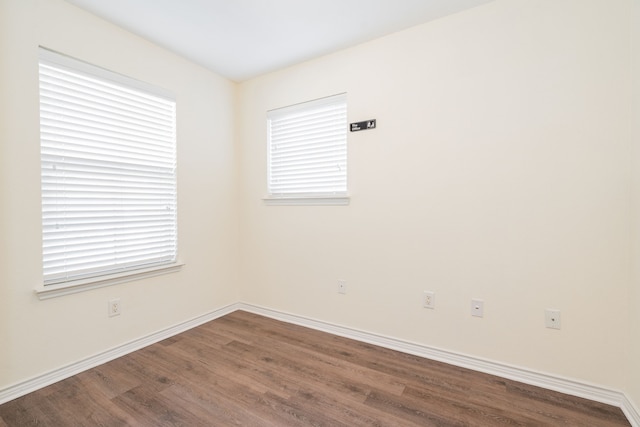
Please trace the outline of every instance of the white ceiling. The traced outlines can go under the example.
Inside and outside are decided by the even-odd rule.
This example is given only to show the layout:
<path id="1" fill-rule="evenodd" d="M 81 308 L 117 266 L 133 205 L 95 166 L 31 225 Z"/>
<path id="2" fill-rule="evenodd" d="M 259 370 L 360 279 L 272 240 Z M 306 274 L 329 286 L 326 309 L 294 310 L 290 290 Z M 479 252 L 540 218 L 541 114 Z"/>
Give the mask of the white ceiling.
<path id="1" fill-rule="evenodd" d="M 67 1 L 147 39 L 234 81 L 243 81 L 256 76 L 367 41 L 488 2 L 493 0 L 67 0 Z"/>

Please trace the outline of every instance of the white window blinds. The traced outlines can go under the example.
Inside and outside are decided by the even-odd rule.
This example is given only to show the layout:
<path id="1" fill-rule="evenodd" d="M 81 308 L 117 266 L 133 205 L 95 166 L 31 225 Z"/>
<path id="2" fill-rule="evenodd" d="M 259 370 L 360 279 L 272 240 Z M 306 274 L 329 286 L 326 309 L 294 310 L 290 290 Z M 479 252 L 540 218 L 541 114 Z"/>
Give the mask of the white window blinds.
<path id="1" fill-rule="evenodd" d="M 158 90 L 151 91 L 142 83 L 41 48 L 39 65 L 43 259 L 45 285 L 145 268 L 175 262 L 177 243 L 176 192 L 175 101 Z"/>
<path id="2" fill-rule="evenodd" d="M 268 159 L 268 190 L 270 196 L 283 197 L 342 195 L 347 193 L 347 120 L 346 95 L 342 94 L 268 112 L 268 134 L 269 138 Z"/>

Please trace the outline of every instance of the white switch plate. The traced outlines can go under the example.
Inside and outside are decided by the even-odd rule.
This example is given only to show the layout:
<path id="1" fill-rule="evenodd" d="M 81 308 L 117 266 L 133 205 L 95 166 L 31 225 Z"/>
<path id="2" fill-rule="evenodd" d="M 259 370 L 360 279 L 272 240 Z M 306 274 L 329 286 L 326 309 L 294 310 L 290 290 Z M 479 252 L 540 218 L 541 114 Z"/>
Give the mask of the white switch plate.
<path id="1" fill-rule="evenodd" d="M 483 317 L 484 311 L 484 301 L 477 299 L 472 299 L 471 304 L 471 315 L 474 316 L 479 317 Z"/>
<path id="2" fill-rule="evenodd" d="M 338 293 L 345 294 L 346 294 L 347 290 L 347 284 L 346 280 L 338 280 Z"/>
<path id="3" fill-rule="evenodd" d="M 561 321 L 560 310 L 552 309 L 545 309 L 545 327 L 553 329 L 561 329 Z"/>

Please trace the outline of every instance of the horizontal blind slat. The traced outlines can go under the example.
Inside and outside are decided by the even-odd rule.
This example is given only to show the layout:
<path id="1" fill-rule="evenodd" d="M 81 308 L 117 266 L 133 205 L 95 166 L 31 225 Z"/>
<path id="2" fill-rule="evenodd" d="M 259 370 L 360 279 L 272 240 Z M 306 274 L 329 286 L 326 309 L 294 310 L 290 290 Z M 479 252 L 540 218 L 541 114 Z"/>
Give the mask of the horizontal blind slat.
<path id="1" fill-rule="evenodd" d="M 324 99 L 269 112 L 269 169 L 268 184 L 269 194 L 317 194 L 347 192 L 347 135 L 346 98 L 343 94 L 338 96 Z"/>

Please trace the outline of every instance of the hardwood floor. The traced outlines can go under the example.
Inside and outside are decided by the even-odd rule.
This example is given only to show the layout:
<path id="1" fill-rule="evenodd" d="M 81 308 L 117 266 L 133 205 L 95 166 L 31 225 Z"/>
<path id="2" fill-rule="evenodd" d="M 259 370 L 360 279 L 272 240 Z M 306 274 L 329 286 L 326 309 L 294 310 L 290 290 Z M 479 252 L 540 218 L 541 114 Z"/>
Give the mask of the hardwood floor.
<path id="1" fill-rule="evenodd" d="M 362 343 L 243 312 L 238 311 L 0 406 L 0 426 L 222 426 L 491 426 L 630 426 L 621 410 L 614 407 Z"/>

